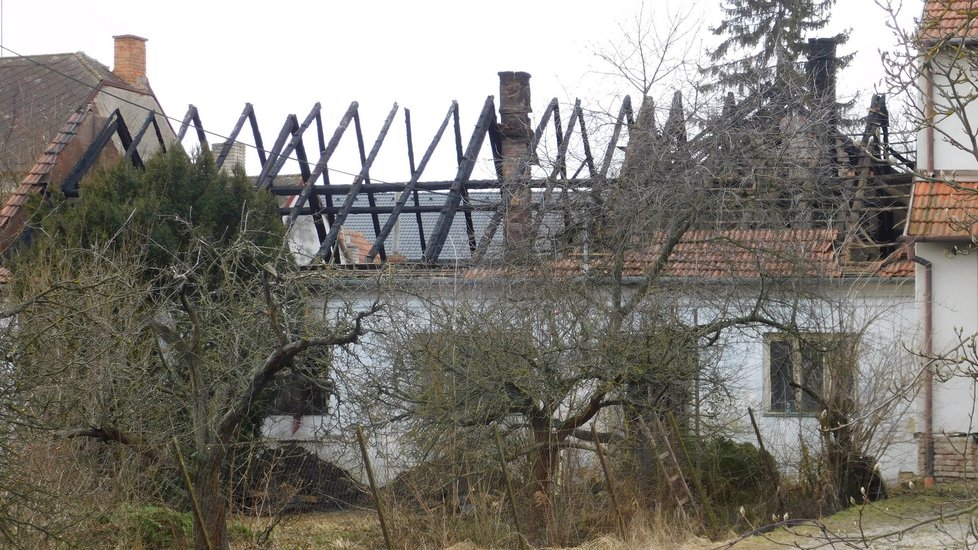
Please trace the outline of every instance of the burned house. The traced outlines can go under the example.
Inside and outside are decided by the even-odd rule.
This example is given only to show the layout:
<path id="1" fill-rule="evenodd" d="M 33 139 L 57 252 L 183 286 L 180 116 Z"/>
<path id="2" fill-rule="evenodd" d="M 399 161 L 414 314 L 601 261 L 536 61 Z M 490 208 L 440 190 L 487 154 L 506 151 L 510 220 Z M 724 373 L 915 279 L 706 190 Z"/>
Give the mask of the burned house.
<path id="1" fill-rule="evenodd" d="M 874 96 L 860 133 L 848 136 L 834 111 L 833 44 L 815 40 L 808 66 L 811 87 L 782 106 L 768 97 L 728 99 L 709 116 L 691 117 L 678 93 L 663 118 L 647 98 L 636 112 L 628 96 L 600 125 L 579 102 L 569 107 L 553 99 L 534 112 L 528 73 L 501 72 L 499 97 L 488 96 L 471 131 L 460 126 L 458 104 L 451 103 L 431 141 L 416 143 L 409 111 L 393 106 L 373 139 L 364 134 L 357 102 L 330 129 L 316 104 L 303 119 L 290 115 L 272 142 L 264 139 L 253 107 L 246 104 L 236 124 L 213 151 L 219 168 L 229 162 L 236 142 L 246 141 L 261 167 L 254 184 L 277 197 L 297 261 L 332 278 L 349 279 L 351 291 L 369 300 L 377 290 L 359 283 L 385 268 L 397 281 L 453 281 L 436 289 L 450 298 L 460 280 L 482 292 L 509 276 L 590 281 L 600 294 L 619 287 L 627 298 L 661 287 L 674 322 L 691 330 L 716 326 L 709 336 L 722 352 L 711 356 L 709 368 L 732 382 L 731 392 L 739 401 L 733 419 L 748 440 L 747 407 L 761 411 L 759 433 L 784 464 L 796 460 L 798 438 L 818 441 L 818 405 L 810 396 L 842 383 L 828 372 L 832 351 L 847 349 L 846 394 L 863 395 L 854 373 L 877 361 L 880 351 L 913 346 L 913 267 L 899 241 L 913 178 L 913 155 L 890 146 L 885 98 Z M 138 166 L 145 147 L 169 147 L 184 141 L 208 147 L 203 115 L 192 106 L 173 134 L 153 106 L 134 114 L 120 108 L 103 119 L 75 110 L 3 209 L 0 228 L 11 243 L 27 223 L 16 215 L 26 196 L 56 184 L 66 195 L 83 194 L 82 176 L 98 163 L 125 156 Z M 312 388 L 295 387 L 283 393 L 278 413 L 264 423 L 268 439 L 298 442 L 308 449 L 333 454 L 329 398 Z M 914 429 L 906 427 L 904 411 L 896 411 L 885 444 L 893 454 L 882 461 L 888 477 L 916 467 Z M 373 182 L 370 171 L 383 148 L 396 134 L 407 141 L 409 171 L 401 182 Z M 350 179 L 330 169 L 340 142 L 355 140 L 361 169 Z M 753 321 L 749 310 L 772 285 L 780 292 L 771 313 L 791 332 Z M 454 152 L 454 177 L 443 181 L 424 176 L 437 149 Z M 718 327 L 741 315 L 745 319 L 732 333 Z M 689 392 L 690 409 L 707 408 L 695 392 Z M 76 131 L 85 120 L 91 120 L 91 140 Z M 801 289 L 808 293 L 788 307 L 786 296 Z M 299 174 L 282 173 L 290 161 L 298 164 Z M 850 343 L 853 333 L 861 336 L 858 347 Z M 389 475 L 402 465 L 390 463 Z"/>

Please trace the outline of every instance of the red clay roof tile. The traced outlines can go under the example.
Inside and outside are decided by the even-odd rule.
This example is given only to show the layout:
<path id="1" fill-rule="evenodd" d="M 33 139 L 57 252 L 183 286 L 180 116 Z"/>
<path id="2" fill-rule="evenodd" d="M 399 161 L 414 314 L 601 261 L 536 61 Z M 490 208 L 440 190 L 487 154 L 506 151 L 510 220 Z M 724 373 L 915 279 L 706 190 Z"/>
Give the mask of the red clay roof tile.
<path id="1" fill-rule="evenodd" d="M 21 228 L 8 227 L 31 195 L 41 192 L 46 188 L 50 174 L 57 160 L 58 156 L 78 130 L 88 111 L 80 109 L 71 115 L 58 133 L 47 146 L 45 152 L 34 165 L 15 190 L 8 197 L 0 211 L 0 235 L 3 235 L 5 241 L 0 245 L 6 246 L 15 233 L 19 234 Z"/>
<path id="2" fill-rule="evenodd" d="M 920 30 L 919 38 L 928 41 L 950 38 L 978 38 L 978 0 L 927 0 L 924 9 Z"/>
<path id="3" fill-rule="evenodd" d="M 947 238 L 968 238 L 978 235 L 978 182 L 959 182 L 953 183 L 919 181 L 914 184 L 906 231 L 908 237 Z"/>

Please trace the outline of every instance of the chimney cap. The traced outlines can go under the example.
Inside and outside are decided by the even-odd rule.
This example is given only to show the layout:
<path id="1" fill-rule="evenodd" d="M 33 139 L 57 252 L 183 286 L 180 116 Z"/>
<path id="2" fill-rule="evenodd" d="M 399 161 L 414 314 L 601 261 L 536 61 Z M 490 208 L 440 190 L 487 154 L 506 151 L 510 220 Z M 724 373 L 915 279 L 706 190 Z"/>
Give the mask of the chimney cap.
<path id="1" fill-rule="evenodd" d="M 532 74 L 522 71 L 499 71 L 498 76 L 502 79 L 518 79 L 528 81 Z"/>
<path id="2" fill-rule="evenodd" d="M 113 35 L 113 39 L 117 40 L 124 39 L 132 39 L 141 41 L 145 42 L 149 39 L 131 34 L 123 34 L 121 35 Z"/>

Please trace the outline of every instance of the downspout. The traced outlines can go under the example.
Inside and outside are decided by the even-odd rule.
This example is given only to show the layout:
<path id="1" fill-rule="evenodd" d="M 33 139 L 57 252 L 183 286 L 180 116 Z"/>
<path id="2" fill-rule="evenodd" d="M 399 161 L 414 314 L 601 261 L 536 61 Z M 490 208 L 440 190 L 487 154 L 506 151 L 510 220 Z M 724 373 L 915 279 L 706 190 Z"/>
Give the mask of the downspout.
<path id="1" fill-rule="evenodd" d="M 925 435 L 925 474 L 924 483 L 925 487 L 932 487 L 935 482 L 935 463 L 933 421 L 933 323 L 932 263 L 927 260 L 918 258 L 915 253 L 915 244 L 912 249 L 914 261 L 918 263 L 924 268 L 925 284 L 924 290 L 925 320 L 924 351 L 928 359 L 925 366 L 924 379 L 925 405 L 924 409 Z M 935 90 L 932 65 L 928 62 L 925 67 L 927 84 L 925 105 L 927 120 L 926 136 L 928 157 L 927 162 L 928 177 L 934 177 L 935 169 L 935 115 L 934 96 Z"/>
<path id="2" fill-rule="evenodd" d="M 932 263 L 927 260 L 916 255 L 914 242 L 910 248 L 910 260 L 924 268 L 924 287 L 923 292 L 924 314 L 924 325 L 923 354 L 926 360 L 925 364 L 923 384 L 924 397 L 924 487 L 932 487 L 935 483 L 935 478 L 933 420 L 933 372 L 932 368 L 933 346 L 933 317 L 932 294 Z"/>

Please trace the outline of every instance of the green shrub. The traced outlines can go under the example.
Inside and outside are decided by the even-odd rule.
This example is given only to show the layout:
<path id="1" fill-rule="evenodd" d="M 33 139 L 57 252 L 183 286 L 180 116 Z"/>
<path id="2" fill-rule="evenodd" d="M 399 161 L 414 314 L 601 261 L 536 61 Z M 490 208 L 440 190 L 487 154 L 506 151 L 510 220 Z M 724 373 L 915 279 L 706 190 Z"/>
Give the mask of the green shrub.
<path id="1" fill-rule="evenodd" d="M 149 549 L 161 549 L 191 546 L 193 538 L 193 518 L 189 512 L 179 512 L 163 506 L 154 505 L 127 506 L 120 511 L 120 522 L 132 539 L 140 541 L 142 547 Z"/>
<path id="2" fill-rule="evenodd" d="M 721 522 L 731 526 L 743 525 L 744 521 L 741 512 L 741 506 L 750 523 L 769 523 L 772 513 L 779 511 L 778 487 L 780 482 L 773 458 L 769 453 L 763 452 L 750 443 L 737 443 L 725 438 L 716 438 L 708 441 L 701 457 L 703 486 Z"/>

